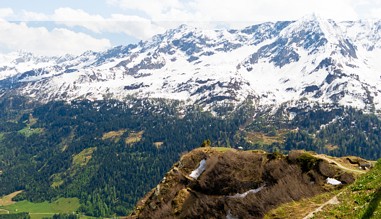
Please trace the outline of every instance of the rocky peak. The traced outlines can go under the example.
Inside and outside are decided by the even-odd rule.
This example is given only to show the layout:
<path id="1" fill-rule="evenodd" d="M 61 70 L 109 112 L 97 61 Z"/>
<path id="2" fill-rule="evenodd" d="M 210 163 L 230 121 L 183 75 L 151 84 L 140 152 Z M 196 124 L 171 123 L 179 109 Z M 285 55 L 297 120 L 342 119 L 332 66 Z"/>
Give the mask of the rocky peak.
<path id="1" fill-rule="evenodd" d="M 207 30 L 184 25 L 155 36 L 151 40 L 143 41 L 136 45 L 119 46 L 104 52 L 95 53 L 90 51 L 76 57 L 36 57 L 31 54 L 22 54 L 0 57 L 0 95 L 5 92 L 19 93 L 46 102 L 58 99 L 67 101 L 86 98 L 97 99 L 105 97 L 120 99 L 130 95 L 140 98 L 154 97 L 180 100 L 190 104 L 201 104 L 205 110 L 220 106 L 237 106 L 248 98 L 255 98 L 254 102 L 260 108 L 264 108 L 296 103 L 305 98 L 312 103 L 337 103 L 341 105 L 348 105 L 363 109 L 381 110 L 381 92 L 377 87 L 381 86 L 379 71 L 381 68 L 377 59 L 380 47 L 380 22 L 367 23 L 361 22 L 343 22 L 339 23 L 312 15 L 296 21 L 267 22 L 250 26 L 240 30 Z"/>

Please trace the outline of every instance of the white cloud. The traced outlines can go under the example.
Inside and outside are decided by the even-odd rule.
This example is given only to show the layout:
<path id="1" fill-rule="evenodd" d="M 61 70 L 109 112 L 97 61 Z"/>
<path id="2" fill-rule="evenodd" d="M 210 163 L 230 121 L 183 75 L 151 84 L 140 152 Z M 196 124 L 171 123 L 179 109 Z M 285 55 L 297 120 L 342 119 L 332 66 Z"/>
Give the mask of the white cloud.
<path id="1" fill-rule="evenodd" d="M 48 15 L 41 13 L 34 12 L 23 10 L 22 9 L 21 19 L 19 20 L 26 21 L 48 21 L 50 19 Z"/>
<path id="2" fill-rule="evenodd" d="M 307 14 L 315 13 L 325 18 L 329 18 L 337 20 L 354 20 L 366 16 L 370 16 L 365 13 L 360 13 L 357 7 L 359 0 L 312 0 L 308 1 L 304 0 L 259 0 L 255 1 L 249 0 L 221 0 L 217 1 L 213 0 L 190 0 L 186 1 L 176 0 L 166 0 L 162 1 L 152 0 L 108 0 L 108 3 L 130 10 L 136 10 L 142 12 L 154 21 L 175 21 L 184 22 L 188 21 L 205 22 L 225 22 L 230 24 L 239 23 L 287 20 L 295 20 L 300 18 Z M 375 5 L 378 0 L 368 0 L 368 9 Z"/>
<path id="3" fill-rule="evenodd" d="M 69 27 L 73 27 L 77 26 L 82 27 L 97 33 L 107 32 L 112 33 L 124 33 L 135 37 L 141 39 L 146 39 L 159 32 L 162 32 L 164 29 L 152 22 L 153 21 L 138 16 L 132 15 L 112 14 L 109 18 L 105 18 L 99 15 L 92 15 L 84 11 L 79 9 L 65 8 L 60 8 L 56 10 L 52 16 L 51 15 L 52 20 L 58 23 L 63 24 Z"/>
<path id="4" fill-rule="evenodd" d="M 122 32 L 128 35 L 134 36 L 139 39 L 147 39 L 158 33 L 166 31 L 165 29 L 152 21 L 147 19 L 136 16 L 125 15 L 119 14 L 113 14 L 110 19 L 105 19 L 104 24 L 104 30 L 111 32 Z"/>
<path id="5" fill-rule="evenodd" d="M 99 15 L 91 15 L 84 11 L 80 9 L 75 9 L 64 7 L 66 8 L 59 8 L 55 10 L 53 16 L 52 14 L 52 19 L 55 21 L 74 21 L 72 22 L 81 21 L 102 21 L 103 19 L 103 17 Z"/>
<path id="6" fill-rule="evenodd" d="M 6 18 L 13 15 L 14 13 L 14 11 L 10 8 L 0 8 L 0 18 Z"/>
<path id="7" fill-rule="evenodd" d="M 49 55 L 47 56 L 55 55 L 74 54 L 78 55 L 87 50 L 101 51 L 112 46 L 108 39 L 96 39 L 83 33 L 78 33 L 62 28 L 56 28 L 50 31 L 44 27 L 40 27 L 36 28 L 32 27 L 28 27 L 26 23 L 11 23 L 4 20 L 0 20 L 0 43 L 0 48 L 4 48 L 13 51 L 18 50 L 29 51 L 41 55 Z"/>
<path id="8" fill-rule="evenodd" d="M 360 1 L 356 0 L 352 0 L 352 4 L 353 4 L 360 17 L 366 18 L 377 19 L 381 19 L 381 1 L 377 0 L 364 0 Z"/>
<path id="9" fill-rule="evenodd" d="M 89 36 L 93 33 L 104 34 L 124 34 L 139 39 L 147 39 L 156 34 L 164 32 L 167 28 L 173 28 L 183 23 L 210 28 L 223 27 L 239 28 L 260 22 L 286 20 L 296 20 L 308 14 L 314 13 L 324 18 L 330 18 L 336 20 L 353 20 L 367 18 L 376 18 L 381 19 L 381 0 L 375 0 L 294 0 L 233 0 L 152 0 L 106 0 L 109 10 L 113 6 L 124 9 L 126 14 L 121 14 L 119 8 L 117 13 L 112 13 L 112 9 L 108 15 L 90 14 L 84 9 L 75 9 L 66 7 L 58 8 L 49 14 L 8 8 L 0 8 L 0 48 L 21 49 L 36 51 L 46 54 L 57 51 L 78 53 L 86 49 L 98 50 L 110 46 L 110 41 L 97 39 Z M 27 27 L 28 21 L 52 21 L 60 25 L 65 25 L 67 29 L 56 29 L 49 31 L 44 28 L 35 28 Z M 27 22 L 26 24 L 18 24 L 1 21 L 1 18 L 9 20 L 22 20 Z M 74 27 L 80 27 L 91 31 L 90 35 L 76 32 Z M 51 43 L 55 41 L 53 37 L 57 37 L 56 41 L 61 43 Z M 39 39 L 40 34 L 44 39 Z M 42 46 L 40 42 L 45 42 Z"/>
<path id="10" fill-rule="evenodd" d="M 375 19 L 380 18 L 381 14 L 381 8 L 373 8 L 375 9 L 371 9 L 370 13 L 371 17 L 369 17 Z"/>
<path id="11" fill-rule="evenodd" d="M 148 16 L 151 18 L 156 19 L 166 14 L 172 14 L 173 11 L 181 11 L 181 15 L 184 16 L 183 15 L 186 10 L 184 7 L 187 3 L 183 1 L 181 2 L 178 0 L 163 0 L 159 1 L 155 0 L 138 0 L 140 1 L 134 0 L 107 0 L 110 4 L 117 5 L 124 8 L 142 11 L 143 12 Z M 181 16 L 180 19 L 182 18 Z"/>
<path id="12" fill-rule="evenodd" d="M 69 8 L 60 8 L 55 10 L 53 15 L 51 17 L 52 20 L 58 23 L 64 24 L 67 26 L 72 27 L 79 26 L 84 27 L 94 32 L 100 33 L 102 28 L 100 26 L 102 21 L 103 22 L 104 21 L 103 17 L 102 17 L 98 15 L 91 15 L 79 9 L 77 10 Z"/>

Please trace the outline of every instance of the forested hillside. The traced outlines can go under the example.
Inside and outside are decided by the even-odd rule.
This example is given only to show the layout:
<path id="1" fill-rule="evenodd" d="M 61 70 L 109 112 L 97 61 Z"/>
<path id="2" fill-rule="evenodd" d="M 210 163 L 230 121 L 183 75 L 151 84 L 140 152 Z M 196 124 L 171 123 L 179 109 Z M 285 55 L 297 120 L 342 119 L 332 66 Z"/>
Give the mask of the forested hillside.
<path id="1" fill-rule="evenodd" d="M 213 146 L 242 147 L 246 149 L 263 149 L 269 151 L 287 151 L 293 149 L 304 149 L 336 155 L 355 155 L 370 159 L 381 157 L 380 151 L 381 140 L 379 136 L 381 129 L 381 123 L 376 116 L 363 114 L 359 111 L 339 107 L 329 111 L 322 109 L 298 112 L 292 120 L 285 119 L 284 114 L 256 114 L 256 110 L 249 104 L 240 106 L 233 113 L 227 114 L 221 109 L 219 116 L 215 116 L 196 107 L 182 108 L 179 102 L 159 99 L 141 100 L 131 99 L 127 102 L 109 101 L 74 101 L 70 103 L 54 102 L 38 104 L 19 97 L 2 98 L 0 102 L 0 185 L 0 196 L 24 189 L 14 200 L 26 199 L 35 202 L 46 200 L 54 200 L 60 197 L 79 197 L 81 204 L 80 211 L 93 216 L 126 215 L 140 198 L 157 184 L 181 154 L 198 146 L 206 139 L 210 139 Z M 261 139 L 255 139 L 260 135 Z"/>
<path id="2" fill-rule="evenodd" d="M 178 158 L 181 153 L 192 149 L 208 138 L 225 145 L 233 139 L 234 134 L 238 129 L 239 124 L 211 116 L 209 113 L 202 113 L 198 110 L 191 110 L 183 117 L 177 114 L 176 103 L 160 103 L 160 99 L 153 103 L 142 101 L 137 101 L 130 106 L 119 102 L 74 102 L 70 104 L 55 102 L 38 106 L 30 106 L 25 100 L 16 98 L 2 102 L 0 155 L 1 185 L 0 191 L 1 195 L 20 190 L 26 191 L 16 197 L 16 200 L 27 199 L 33 201 L 50 200 L 60 196 L 71 197 L 79 197 L 83 205 L 80 210 L 89 215 L 100 216 L 116 214 L 125 215 L 142 195 L 159 182 L 163 175 Z"/>
<path id="3" fill-rule="evenodd" d="M 375 160 L 381 158 L 381 136 L 378 134 L 381 133 L 381 121 L 375 114 L 366 114 L 353 108 L 339 107 L 329 109 L 319 108 L 297 112 L 292 120 L 286 120 L 280 115 L 258 117 L 246 128 L 245 135 L 258 132 L 263 133 L 266 137 L 277 136 L 280 141 L 275 141 L 265 144 L 252 143 L 247 146 L 249 148 L 263 148 L 270 151 L 280 150 L 281 151 L 286 151 L 294 149 L 304 149 L 336 156 L 340 156 L 353 155 Z"/>

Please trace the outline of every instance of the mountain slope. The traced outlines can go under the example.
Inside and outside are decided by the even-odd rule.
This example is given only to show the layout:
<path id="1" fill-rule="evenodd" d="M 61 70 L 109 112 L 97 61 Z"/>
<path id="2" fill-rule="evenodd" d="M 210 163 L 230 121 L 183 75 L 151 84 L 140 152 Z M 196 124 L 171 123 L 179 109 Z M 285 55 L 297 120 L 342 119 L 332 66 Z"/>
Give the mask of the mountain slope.
<path id="1" fill-rule="evenodd" d="M 112 98 L 122 100 L 129 94 L 136 97 L 163 98 L 180 100 L 187 104 L 199 104 L 207 109 L 228 104 L 236 105 L 250 98 L 257 107 L 278 107 L 283 104 L 298 107 L 300 100 L 322 104 L 335 103 L 375 112 L 381 109 L 380 71 L 381 67 L 377 59 L 381 53 L 380 35 L 381 23 L 377 21 L 369 21 L 337 22 L 312 15 L 304 17 L 299 20 L 259 24 L 239 30 L 205 30 L 184 25 L 156 36 L 150 40 L 134 45 L 116 47 L 101 53 L 87 52 L 77 57 L 63 57 L 43 58 L 21 53 L 3 57 L 0 69 L 0 94 L 16 92 L 42 101 L 84 99 L 96 100 Z"/>
<path id="2" fill-rule="evenodd" d="M 380 161 L 378 161 L 374 168 L 370 172 L 363 176 L 337 196 L 338 201 L 338 205 L 330 205 L 326 208 L 321 211 L 316 213 L 314 217 L 324 217 L 347 218 L 380 218 L 381 214 L 381 209 L 380 202 L 381 198 L 380 177 L 377 177 L 381 174 Z"/>
<path id="3" fill-rule="evenodd" d="M 194 150 L 182 157 L 165 176 L 159 185 L 149 193 L 138 203 L 135 211 L 130 218 L 150 218 L 154 217 L 167 218 L 192 218 L 196 217 L 211 218 L 262 218 L 266 212 L 284 203 L 310 197 L 339 188 L 341 184 L 348 184 L 354 181 L 353 175 L 342 170 L 334 164 L 303 151 L 291 151 L 287 157 L 278 153 L 269 154 L 259 151 L 240 151 L 224 148 L 213 148 L 207 147 Z"/>
<path id="4" fill-rule="evenodd" d="M 24 190 L 16 199 L 34 201 L 52 200 L 61 197 L 78 197 L 81 202 L 81 212 L 98 217 L 124 215 L 129 212 L 136 201 L 159 181 L 181 154 L 192 149 L 205 139 L 209 139 L 217 145 L 287 152 L 294 149 L 304 149 L 341 156 L 355 154 L 370 159 L 380 158 L 380 139 L 381 121 L 374 115 L 362 111 L 380 113 L 380 65 L 378 59 L 381 50 L 380 39 L 380 22 L 360 21 L 339 23 L 308 15 L 300 20 L 258 24 L 239 30 L 204 30 L 183 25 L 137 45 L 121 46 L 99 53 L 89 51 L 79 56 L 49 57 L 37 57 L 28 53 L 16 53 L 0 56 L 0 169 L 1 195 Z M 252 190 L 247 196 L 252 196 L 262 185 L 243 185 L 228 192 L 229 197 Z M 304 184 L 308 195 L 312 195 L 321 190 L 321 184 L 314 188 Z M 198 164 L 198 159 L 187 170 L 187 177 Z M 231 210 L 232 217 L 238 214 L 232 209 L 224 209 L 223 217 Z M 253 214 L 262 214 L 269 209 L 263 207 Z M 213 116 L 208 110 L 216 112 L 224 117 Z M 285 164 L 288 160 L 283 159 L 278 163 Z M 304 179 L 302 174 L 295 179 Z M 226 114 L 226 109 L 234 111 Z M 323 178 L 318 174 L 321 183 Z"/>
<path id="5" fill-rule="evenodd" d="M 79 211 L 90 216 L 103 217 L 110 217 L 115 214 L 121 216 L 131 212 L 133 207 L 138 200 L 159 182 L 184 151 L 191 151 L 207 138 L 215 145 L 223 145 L 236 148 L 240 146 L 247 150 L 252 149 L 287 152 L 296 149 L 305 149 L 337 156 L 357 155 L 371 160 L 380 157 L 380 139 L 381 122 L 376 116 L 341 107 L 328 109 L 307 109 L 292 112 L 297 114 L 291 119 L 277 115 L 258 114 L 252 122 L 255 113 L 249 103 L 238 107 L 234 113 L 227 115 L 223 118 L 215 116 L 196 107 L 183 108 L 182 104 L 176 101 L 145 99 L 131 99 L 126 102 L 112 101 L 73 101 L 69 103 L 54 101 L 42 105 L 24 98 L 10 96 L 0 99 L 0 189 L 0 196 L 22 190 L 24 191 L 15 197 L 15 201 L 26 200 L 36 202 L 47 200 L 55 200 L 61 197 L 77 197 L 80 201 L 81 207 Z M 198 166 L 197 160 L 185 173 L 190 173 Z"/>
<path id="6" fill-rule="evenodd" d="M 298 219 L 317 218 L 341 218 L 345 219 L 358 218 L 380 218 L 380 207 L 379 202 L 381 197 L 380 192 L 380 177 L 376 177 L 380 175 L 380 161 L 378 161 L 374 167 L 368 172 L 359 177 L 353 184 L 338 191 L 321 195 L 310 199 L 306 199 L 299 202 L 289 203 L 283 205 L 269 212 L 264 218 L 294 218 Z M 329 200 L 336 200 L 333 202 L 329 202 Z"/>

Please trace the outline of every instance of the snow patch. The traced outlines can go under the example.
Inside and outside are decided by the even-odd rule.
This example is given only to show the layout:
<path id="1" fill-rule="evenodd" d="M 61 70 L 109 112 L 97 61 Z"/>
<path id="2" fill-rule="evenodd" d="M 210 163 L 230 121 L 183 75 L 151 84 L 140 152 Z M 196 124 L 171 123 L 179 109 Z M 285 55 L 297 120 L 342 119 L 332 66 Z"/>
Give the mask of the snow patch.
<path id="1" fill-rule="evenodd" d="M 340 185 L 343 184 L 339 181 L 333 178 L 327 178 L 326 181 L 327 184 L 336 185 Z"/>
<path id="2" fill-rule="evenodd" d="M 193 171 L 192 172 L 189 176 L 194 179 L 198 179 L 199 176 L 205 171 L 206 167 L 206 160 L 204 159 L 202 160 L 201 160 L 199 165 L 198 168 Z"/>
<path id="3" fill-rule="evenodd" d="M 337 115 L 336 117 L 326 124 L 322 124 L 320 127 L 319 131 L 324 129 L 328 126 L 334 123 L 338 120 L 339 117 Z"/>
<path id="4" fill-rule="evenodd" d="M 228 196 L 231 198 L 244 198 L 250 193 L 256 194 L 257 193 L 261 191 L 265 186 L 262 186 L 256 189 L 252 189 L 245 192 L 241 194 L 238 193 L 232 196 Z"/>

